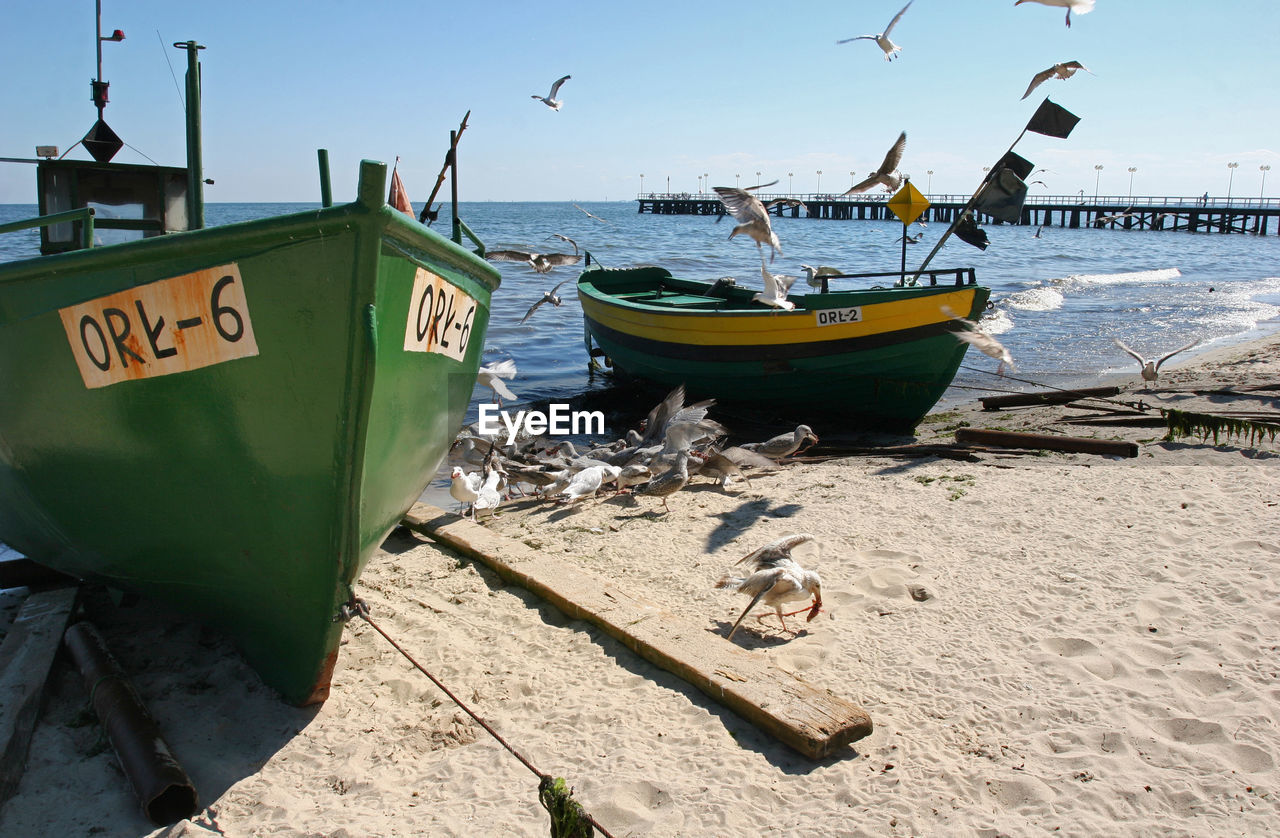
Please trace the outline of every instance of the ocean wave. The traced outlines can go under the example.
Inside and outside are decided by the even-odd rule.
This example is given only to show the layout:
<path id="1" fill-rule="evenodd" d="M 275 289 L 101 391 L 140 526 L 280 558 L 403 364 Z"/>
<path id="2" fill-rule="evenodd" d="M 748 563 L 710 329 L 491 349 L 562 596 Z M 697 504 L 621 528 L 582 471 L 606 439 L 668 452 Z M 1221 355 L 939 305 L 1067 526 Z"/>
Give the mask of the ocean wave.
<path id="1" fill-rule="evenodd" d="M 1047 286 L 1038 286 L 1013 293 L 1003 300 L 1002 304 L 1011 308 L 1029 311 L 1052 311 L 1062 307 L 1064 300 L 1063 294 L 1055 288 Z"/>
<path id="2" fill-rule="evenodd" d="M 1014 328 L 1014 322 L 1007 312 L 997 308 L 983 315 L 978 324 L 980 331 L 990 335 L 1004 334 Z"/>
<path id="3" fill-rule="evenodd" d="M 1052 284 L 1076 287 L 1099 285 L 1141 284 L 1145 283 L 1162 282 L 1183 276 L 1178 268 L 1165 268 L 1142 271 L 1107 274 L 1076 274 L 1052 280 Z"/>

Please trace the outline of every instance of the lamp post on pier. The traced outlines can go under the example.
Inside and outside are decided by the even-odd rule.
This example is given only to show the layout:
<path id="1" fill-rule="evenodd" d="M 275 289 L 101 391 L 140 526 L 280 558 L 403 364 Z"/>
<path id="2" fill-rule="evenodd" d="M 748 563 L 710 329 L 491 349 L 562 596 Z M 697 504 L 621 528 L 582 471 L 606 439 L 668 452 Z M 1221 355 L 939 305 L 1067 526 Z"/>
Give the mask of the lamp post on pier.
<path id="1" fill-rule="evenodd" d="M 821 181 L 822 170 L 816 170 L 817 178 L 817 187 L 816 192 L 820 194 L 820 179 Z"/>
<path id="2" fill-rule="evenodd" d="M 793 195 L 794 193 L 792 183 L 792 181 L 794 174 L 793 172 L 788 172 L 788 180 L 789 178 L 788 187 L 788 194 Z"/>
<path id="3" fill-rule="evenodd" d="M 931 194 L 931 181 L 933 170 L 927 170 L 928 177 L 926 194 Z"/>
<path id="4" fill-rule="evenodd" d="M 1128 196 L 1131 203 L 1132 200 L 1133 184 L 1133 178 L 1138 168 L 1132 166 L 1127 169 L 1130 175 L 1129 188 L 1129 192 Z"/>
<path id="5" fill-rule="evenodd" d="M 1100 179 L 1100 174 L 1104 167 L 1100 163 L 1094 166 L 1096 172 L 1095 185 L 1095 203 L 1097 203 L 1098 199 Z"/>
<path id="6" fill-rule="evenodd" d="M 704 184 L 708 192 L 712 191 L 711 190 L 709 179 L 709 173 L 703 173 Z"/>
<path id="7" fill-rule="evenodd" d="M 670 184 L 670 177 L 668 174 L 666 177 L 667 188 L 666 191 L 669 197 L 671 193 Z"/>
<path id="8" fill-rule="evenodd" d="M 1239 165 L 1237 162 L 1231 162 L 1227 164 L 1230 173 L 1229 178 L 1229 184 L 1227 194 L 1227 201 L 1230 202 L 1233 181 L 1234 171 Z"/>
<path id="9" fill-rule="evenodd" d="M 639 176 L 640 178 L 640 191 L 642 196 L 644 193 L 644 179 L 645 175 L 641 172 Z"/>
<path id="10" fill-rule="evenodd" d="M 1262 200 L 1264 195 L 1266 174 L 1272 167 L 1268 164 L 1258 166 L 1260 171 L 1262 179 L 1259 196 L 1260 200 Z"/>
<path id="11" fill-rule="evenodd" d="M 740 186 L 740 173 L 736 173 L 735 176 L 735 188 L 739 188 Z"/>
<path id="12" fill-rule="evenodd" d="M 758 171 L 755 173 L 757 177 L 757 185 L 756 183 L 757 188 L 760 186 L 761 182 L 761 173 L 762 172 Z"/>

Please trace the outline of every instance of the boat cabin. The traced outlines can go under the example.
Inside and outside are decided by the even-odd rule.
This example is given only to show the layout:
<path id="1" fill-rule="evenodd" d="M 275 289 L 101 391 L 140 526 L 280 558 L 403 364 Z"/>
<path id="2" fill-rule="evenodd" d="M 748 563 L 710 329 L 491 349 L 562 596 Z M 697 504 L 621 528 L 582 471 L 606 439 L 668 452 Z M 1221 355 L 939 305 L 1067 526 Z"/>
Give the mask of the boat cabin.
<path id="1" fill-rule="evenodd" d="M 191 229 L 188 208 L 188 172 L 186 168 L 76 160 L 43 160 L 37 166 L 39 214 L 43 216 L 78 209 L 92 210 L 93 245 L 111 244 Z M 80 249 L 85 246 L 84 218 L 41 227 L 41 254 L 51 254 Z"/>

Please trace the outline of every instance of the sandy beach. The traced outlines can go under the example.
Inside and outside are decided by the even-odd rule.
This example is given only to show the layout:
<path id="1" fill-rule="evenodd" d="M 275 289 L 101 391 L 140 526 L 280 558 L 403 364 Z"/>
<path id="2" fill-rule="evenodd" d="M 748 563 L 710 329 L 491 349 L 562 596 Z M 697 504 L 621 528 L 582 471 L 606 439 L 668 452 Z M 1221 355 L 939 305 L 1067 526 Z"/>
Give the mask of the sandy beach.
<path id="1" fill-rule="evenodd" d="M 988 411 L 973 403 L 931 416 L 917 431 L 917 443 L 948 442 L 960 425 L 1135 440 L 1138 458 L 1056 453 L 981 453 L 972 461 L 935 457 L 855 456 L 790 464 L 726 488 L 698 479 L 670 499 L 667 514 L 656 499 L 623 497 L 568 507 L 517 500 L 485 526 L 566 563 L 626 585 L 706 631 L 706 644 L 721 644 L 747 598 L 713 587 L 739 557 L 791 532 L 815 535 L 794 557 L 822 575 L 825 610 L 811 623 L 789 620 L 795 634 L 748 617 L 732 642 L 867 710 L 874 733 L 817 762 L 798 754 L 675 676 L 642 660 L 621 643 L 415 532 L 397 530 L 365 571 L 358 587 L 373 620 L 543 772 L 565 778 L 584 807 L 614 836 L 798 835 L 1269 835 L 1280 815 L 1280 441 L 1163 440 L 1163 428 L 1063 425 L 1077 411 L 1060 406 Z M 176 617 L 89 596 L 94 617 L 198 790 L 201 809 L 190 821 L 160 829 L 146 820 L 91 712 L 79 674 L 60 660 L 17 795 L 0 812 L 2 835 L 546 836 L 549 820 L 537 800 L 537 778 L 440 692 L 366 622 L 349 623 L 329 699 L 321 708 L 289 708 L 261 684 L 222 637 Z M 1126 400 L 1190 410 L 1223 410 L 1224 399 L 1209 390 L 1280 384 L 1280 335 L 1165 365 L 1156 392 L 1142 392 L 1136 371 L 1120 378 Z M 1279 393 L 1260 392 L 1250 407 L 1275 409 Z"/>

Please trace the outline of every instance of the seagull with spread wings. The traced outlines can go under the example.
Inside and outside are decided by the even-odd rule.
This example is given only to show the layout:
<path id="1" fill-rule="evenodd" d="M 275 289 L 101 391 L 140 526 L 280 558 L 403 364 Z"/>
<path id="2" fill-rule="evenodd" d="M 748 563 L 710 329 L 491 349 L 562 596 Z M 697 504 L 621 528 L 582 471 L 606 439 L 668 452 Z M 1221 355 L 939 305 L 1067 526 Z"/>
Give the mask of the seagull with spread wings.
<path id="1" fill-rule="evenodd" d="M 914 0 L 910 1 L 893 18 L 883 32 L 875 35 L 858 36 L 836 41 L 837 45 L 863 39 L 872 40 L 883 50 L 885 61 L 891 61 L 902 48 L 890 41 L 889 35 Z"/>
<path id="2" fill-rule="evenodd" d="M 771 183 L 744 188 L 714 187 L 714 190 L 729 213 L 739 222 L 729 235 L 729 240 L 742 233 L 754 240 L 761 255 L 762 268 L 764 264 L 762 245 L 767 244 L 771 247 L 771 261 L 782 252 L 779 241 L 771 226 L 768 213 L 763 204 L 751 191 L 776 184 L 776 180 Z"/>
<path id="3" fill-rule="evenodd" d="M 556 99 L 559 90 L 563 83 L 571 78 L 568 74 L 557 80 L 553 83 L 547 96 L 540 96 L 536 94 L 531 94 L 531 98 L 541 101 L 553 110 L 559 111 L 562 105 L 561 101 Z"/>
<path id="4" fill-rule="evenodd" d="M 1056 63 L 1047 69 L 1035 74 L 1022 98 L 1024 100 L 1039 86 L 1051 78 L 1070 79 L 1079 69 L 1092 74 L 1081 62 L 1073 60 L 1068 62 Z"/>
<path id="5" fill-rule="evenodd" d="M 1016 369 L 1011 353 L 994 337 L 982 331 L 977 323 L 957 315 L 948 306 L 942 306 L 941 311 L 947 316 L 962 325 L 961 329 L 953 332 L 956 338 L 973 346 L 983 353 L 998 360 L 997 375 L 1003 375 L 1003 369 L 1006 364 L 1010 369 Z"/>
<path id="6" fill-rule="evenodd" d="M 867 178 L 852 187 L 841 195 L 841 197 L 865 191 L 875 185 L 880 183 L 888 191 L 895 191 L 901 186 L 902 178 L 897 170 L 905 150 L 906 134 L 904 130 L 888 152 L 878 169 Z"/>
<path id="7" fill-rule="evenodd" d="M 1160 366 L 1171 357 L 1198 345 L 1200 341 L 1197 340 L 1154 359 L 1147 359 L 1118 339 L 1113 338 L 1114 343 L 1123 351 L 1136 360 L 1141 367 L 1141 377 L 1147 382 L 1155 382 L 1158 378 Z"/>
<path id="8" fill-rule="evenodd" d="M 477 374 L 477 384 L 491 388 L 494 393 L 497 403 L 501 406 L 501 399 L 515 400 L 516 395 L 505 383 L 503 379 L 513 379 L 517 373 L 515 362 L 509 358 L 495 364 L 480 367 Z"/>
<path id="9" fill-rule="evenodd" d="M 784 630 L 788 630 L 785 623 L 785 617 L 808 611 L 807 621 L 812 621 L 822 608 L 821 579 L 817 573 L 803 569 L 791 556 L 792 548 L 814 539 L 812 535 L 802 533 L 784 537 L 755 550 L 738 560 L 735 564 L 747 563 L 752 572 L 749 577 L 737 577 L 726 573 L 716 584 L 717 589 L 729 589 L 749 595 L 752 599 L 732 627 L 728 636 L 730 640 L 747 614 L 760 602 L 773 607 Z M 807 600 L 812 596 L 812 605 L 784 615 L 781 605 L 787 602 Z M 756 618 L 763 622 L 764 614 Z"/>
<path id="10" fill-rule="evenodd" d="M 556 293 L 559 289 L 567 280 L 563 280 L 550 290 L 543 292 L 543 296 L 533 304 L 519 322 L 523 323 L 531 317 L 538 307 L 548 302 L 557 307 L 561 306 L 562 300 Z"/>
<path id="11" fill-rule="evenodd" d="M 779 276 L 771 274 L 763 264 L 762 258 L 761 274 L 764 285 L 764 290 L 755 294 L 752 299 L 774 308 L 790 311 L 795 310 L 795 304 L 786 298 L 795 281 L 795 277 Z"/>
<path id="12" fill-rule="evenodd" d="M 493 261 L 510 261 L 527 263 L 538 273 L 548 273 L 555 267 L 576 264 L 581 258 L 580 254 L 572 254 L 554 253 L 544 254 L 505 249 L 486 251 L 484 258 Z"/>

